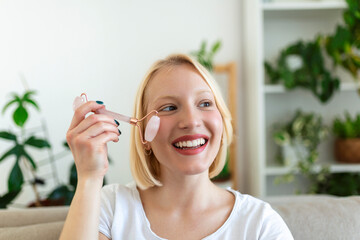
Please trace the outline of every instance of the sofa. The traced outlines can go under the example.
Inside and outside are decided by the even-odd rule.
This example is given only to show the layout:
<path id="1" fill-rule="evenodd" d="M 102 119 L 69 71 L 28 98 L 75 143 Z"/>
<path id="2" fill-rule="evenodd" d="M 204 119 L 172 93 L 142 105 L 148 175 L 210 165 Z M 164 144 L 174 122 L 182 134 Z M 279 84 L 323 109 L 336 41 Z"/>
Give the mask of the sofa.
<path id="1" fill-rule="evenodd" d="M 55 240 L 59 239 L 60 233 L 62 228 L 68 211 L 68 207 L 43 207 L 39 208 L 18 209 L 4 210 L 0 210 L 0 240 L 31 240 L 35 239 L 40 240 Z"/>
<path id="2" fill-rule="evenodd" d="M 316 195 L 312 196 L 299 196 L 277 197 L 263 199 L 270 203 L 273 208 L 280 214 L 288 226 L 293 235 L 295 240 L 360 240 L 360 196 L 344 197 L 323 196 Z"/>
<path id="3" fill-rule="evenodd" d="M 311 195 L 309 196 L 298 196 L 274 197 L 263 199 L 272 205 L 272 206 L 284 219 L 296 240 L 360 240 L 360 196 L 348 197 L 343 198 L 328 196 Z M 52 240 L 58 239 L 69 207 L 44 207 L 42 208 L 36 208 L 16 210 L 0 210 L 0 240 L 28 240 L 32 239 L 43 240 Z"/>

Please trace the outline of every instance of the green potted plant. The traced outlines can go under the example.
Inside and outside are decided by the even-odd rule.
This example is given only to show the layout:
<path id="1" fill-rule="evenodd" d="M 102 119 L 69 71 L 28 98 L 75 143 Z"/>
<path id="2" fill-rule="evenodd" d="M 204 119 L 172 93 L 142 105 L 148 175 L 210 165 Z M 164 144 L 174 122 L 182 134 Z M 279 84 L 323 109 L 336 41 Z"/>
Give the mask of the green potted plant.
<path id="1" fill-rule="evenodd" d="M 292 169 L 290 172 L 282 177 L 276 179 L 276 183 L 283 182 L 290 182 L 294 180 L 294 175 L 299 172 L 311 181 L 315 178 L 322 179 L 327 171 L 325 166 L 316 177 L 314 174 L 314 167 L 318 160 L 319 153 L 318 152 L 318 147 L 321 142 L 327 138 L 329 130 L 327 126 L 323 124 L 322 117 L 314 113 L 305 113 L 300 110 L 297 110 L 293 118 L 285 124 L 280 126 L 276 126 L 273 136 L 275 143 L 281 147 L 282 153 L 280 158 L 283 165 L 288 166 Z"/>
<path id="2" fill-rule="evenodd" d="M 339 88 L 340 82 L 338 78 L 332 75 L 330 71 L 325 66 L 325 62 L 322 50 L 322 45 L 321 37 L 317 37 L 314 41 L 308 42 L 300 41 L 287 47 L 281 51 L 280 55 L 277 61 L 277 67 L 272 66 L 269 62 L 265 62 L 265 69 L 271 84 L 282 82 L 286 89 L 290 90 L 296 88 L 302 88 L 310 90 L 316 97 L 318 99 L 323 103 L 327 102 Z"/>
<path id="3" fill-rule="evenodd" d="M 278 129 L 274 133 L 273 138 L 276 144 L 282 147 L 283 153 L 283 161 L 284 165 L 291 165 L 295 166 L 302 162 L 306 165 L 316 163 L 318 156 L 318 146 L 328 135 L 328 128 L 323 124 L 322 117 L 314 113 L 305 113 L 300 110 L 297 110 L 294 117 L 290 121 L 284 125 L 276 128 Z"/>
<path id="4" fill-rule="evenodd" d="M 350 72 L 355 79 L 359 77 L 360 61 L 360 1 L 356 0 L 346 0 L 348 7 L 343 14 L 343 18 L 345 25 L 338 25 L 334 34 L 329 35 L 325 37 L 325 45 L 326 51 L 333 61 L 334 65 L 339 65 L 343 67 Z"/>
<path id="5" fill-rule="evenodd" d="M 353 163 L 360 163 L 360 114 L 357 114 L 353 119 L 348 112 L 345 112 L 345 116 L 343 120 L 341 117 L 334 118 L 336 119 L 333 121 L 333 132 L 336 138 L 334 145 L 334 153 L 336 158 L 338 162 Z"/>
<path id="6" fill-rule="evenodd" d="M 360 57 L 360 2 L 357 0 L 346 0 L 348 7 L 344 12 L 343 16 L 345 25 L 338 25 L 336 29 L 335 33 L 327 35 L 318 34 L 313 40 L 307 41 L 301 41 L 291 44 L 280 51 L 280 55 L 274 65 L 265 60 L 265 71 L 271 84 L 282 82 L 286 89 L 290 90 L 296 88 L 305 88 L 312 92 L 320 102 L 325 103 L 330 100 L 334 93 L 339 90 L 340 82 L 337 76 L 332 73 L 333 68 L 329 69 L 325 64 L 325 58 L 332 60 L 334 66 L 341 66 L 352 74 L 355 80 L 359 81 Z"/>
<path id="7" fill-rule="evenodd" d="M 321 181 L 314 182 L 313 187 L 314 185 L 314 193 L 319 194 L 327 194 L 339 196 L 343 196 L 360 195 L 360 173 L 351 173 L 347 172 L 345 173 L 330 173 L 326 174 L 324 179 Z"/>
<path id="8" fill-rule="evenodd" d="M 221 47 L 221 42 L 222 41 L 218 40 L 211 46 L 209 50 L 207 48 L 207 42 L 205 41 L 202 42 L 199 50 L 191 52 L 191 56 L 192 54 L 197 60 L 200 64 L 201 64 L 211 72 L 213 71 L 214 64 L 213 63 L 213 59 L 215 55 L 219 50 Z"/>
<path id="9" fill-rule="evenodd" d="M 35 100 L 33 99 L 34 91 L 27 91 L 21 96 L 13 93 L 11 99 L 5 105 L 2 112 L 4 114 L 10 107 L 15 106 L 12 116 L 13 121 L 20 133 L 16 133 L 11 131 L 0 131 L 0 137 L 4 140 L 9 141 L 13 144 L 0 158 L 0 163 L 7 159 L 15 161 L 8 178 L 8 188 L 7 193 L 0 197 L 0 208 L 4 208 L 14 200 L 17 195 L 21 192 L 24 182 L 23 171 L 27 171 L 32 176 L 31 185 L 35 193 L 37 206 L 39 205 L 40 197 L 37 190 L 37 184 L 43 183 L 43 180 L 37 178 L 36 173 L 37 166 L 36 162 L 27 150 L 29 148 L 35 148 L 39 149 L 46 148 L 50 148 L 50 145 L 47 140 L 38 137 L 34 134 L 26 134 L 26 130 L 25 125 L 28 119 L 29 115 L 28 109 L 30 106 L 39 111 L 39 107 Z"/>

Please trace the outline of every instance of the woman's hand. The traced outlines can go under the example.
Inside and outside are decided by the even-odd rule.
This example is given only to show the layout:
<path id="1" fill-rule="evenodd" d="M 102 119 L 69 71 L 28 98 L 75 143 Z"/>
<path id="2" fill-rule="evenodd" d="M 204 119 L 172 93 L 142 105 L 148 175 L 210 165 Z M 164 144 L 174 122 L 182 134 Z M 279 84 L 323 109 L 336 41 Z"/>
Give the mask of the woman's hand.
<path id="1" fill-rule="evenodd" d="M 107 148 L 106 143 L 110 141 L 118 142 L 118 137 L 120 134 L 117 123 L 111 117 L 101 114 L 93 114 L 85 118 L 86 114 L 90 112 L 94 112 L 106 106 L 97 103 L 93 101 L 89 101 L 77 108 L 75 112 L 70 126 L 67 132 L 66 137 L 68 143 L 74 157 L 79 179 L 96 179 L 103 178 L 108 169 Z"/>

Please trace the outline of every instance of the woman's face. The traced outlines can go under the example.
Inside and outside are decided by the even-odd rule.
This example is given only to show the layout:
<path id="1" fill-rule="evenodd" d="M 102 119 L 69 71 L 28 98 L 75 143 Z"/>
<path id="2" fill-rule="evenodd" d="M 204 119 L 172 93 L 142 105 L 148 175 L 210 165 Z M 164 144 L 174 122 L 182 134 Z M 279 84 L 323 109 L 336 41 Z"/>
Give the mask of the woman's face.
<path id="1" fill-rule="evenodd" d="M 209 168 L 216 156 L 220 147 L 223 128 L 222 117 L 215 103 L 215 99 L 211 90 L 208 86 L 205 81 L 195 68 L 189 64 L 183 64 L 170 68 L 163 69 L 156 74 L 147 87 L 145 94 L 145 99 L 147 106 L 148 112 L 154 109 L 159 112 L 160 122 L 160 127 L 158 132 L 151 144 L 152 150 L 160 163 L 162 175 L 166 171 L 171 174 L 192 175 L 207 172 Z"/>

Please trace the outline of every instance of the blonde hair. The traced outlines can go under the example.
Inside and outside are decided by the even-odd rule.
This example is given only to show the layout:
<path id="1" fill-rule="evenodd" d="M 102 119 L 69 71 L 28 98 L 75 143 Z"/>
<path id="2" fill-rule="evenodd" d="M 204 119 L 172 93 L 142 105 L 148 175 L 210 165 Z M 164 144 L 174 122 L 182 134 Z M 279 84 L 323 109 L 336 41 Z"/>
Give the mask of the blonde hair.
<path id="1" fill-rule="evenodd" d="M 222 117 L 223 123 L 223 132 L 219 151 L 209 169 L 209 177 L 212 178 L 218 175 L 224 167 L 227 153 L 227 149 L 231 142 L 233 135 L 233 130 L 231 122 L 231 115 L 222 96 L 218 86 L 209 72 L 199 63 L 188 55 L 182 54 L 173 54 L 162 60 L 160 60 L 154 63 L 145 76 L 138 89 L 135 101 L 134 114 L 135 118 L 140 119 L 146 115 L 146 106 L 144 98 L 147 87 L 149 83 L 159 71 L 184 64 L 189 64 L 193 66 L 203 78 L 213 93 L 217 107 Z M 160 173 L 160 166 L 154 154 L 146 155 L 144 146 L 141 141 L 137 127 L 133 127 L 131 131 L 130 146 L 130 165 L 132 174 L 137 184 L 142 190 L 150 187 L 163 185 L 159 182 Z M 142 134 L 144 134 L 144 124 L 141 127 Z"/>

